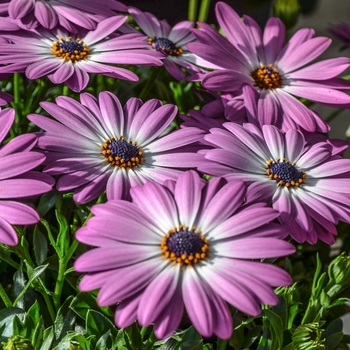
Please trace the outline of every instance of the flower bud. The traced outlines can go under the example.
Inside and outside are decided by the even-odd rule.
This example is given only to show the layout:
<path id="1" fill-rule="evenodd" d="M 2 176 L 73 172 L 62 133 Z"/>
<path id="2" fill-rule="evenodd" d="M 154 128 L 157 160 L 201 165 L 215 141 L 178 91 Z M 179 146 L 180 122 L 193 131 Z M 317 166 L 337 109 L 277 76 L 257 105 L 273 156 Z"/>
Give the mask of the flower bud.
<path id="1" fill-rule="evenodd" d="M 34 350 L 34 348 L 30 340 L 20 336 L 14 336 L 10 338 L 9 338 L 7 342 L 6 343 L 2 343 L 3 347 L 3 350 Z"/>
<path id="2" fill-rule="evenodd" d="M 273 14 L 274 16 L 279 18 L 283 21 L 286 26 L 287 30 L 293 27 L 296 23 L 298 19 L 299 11 L 299 5 L 298 0 L 275 0 L 274 6 L 273 9 Z"/>
<path id="3" fill-rule="evenodd" d="M 328 273 L 330 280 L 335 284 L 339 284 L 343 286 L 341 287 L 347 287 L 350 283 L 350 256 L 345 256 L 343 252 L 333 260 L 330 264 L 328 268 Z"/>
<path id="4" fill-rule="evenodd" d="M 293 334 L 292 338 L 293 350 L 321 350 L 326 348 L 324 344 L 325 340 L 322 336 L 323 329 L 319 328 L 319 323 L 317 322 L 307 324 L 298 326 Z"/>
<path id="5" fill-rule="evenodd" d="M 82 348 L 75 342 L 71 342 L 70 345 L 71 346 L 67 349 L 70 350 L 79 350 Z"/>

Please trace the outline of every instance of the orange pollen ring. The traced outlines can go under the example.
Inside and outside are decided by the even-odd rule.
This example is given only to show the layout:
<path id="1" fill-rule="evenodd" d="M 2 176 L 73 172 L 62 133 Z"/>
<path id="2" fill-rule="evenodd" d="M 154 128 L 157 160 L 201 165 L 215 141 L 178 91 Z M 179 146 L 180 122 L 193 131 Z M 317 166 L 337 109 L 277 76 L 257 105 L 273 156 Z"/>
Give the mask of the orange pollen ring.
<path id="1" fill-rule="evenodd" d="M 195 226 L 191 227 L 180 225 L 169 231 L 163 237 L 160 245 L 164 258 L 169 259 L 171 262 L 180 264 L 180 266 L 186 266 L 190 267 L 208 258 L 209 250 L 208 240 L 204 236 L 201 230 L 197 230 Z M 176 236 L 181 235 L 185 235 L 187 234 L 192 236 L 191 248 L 193 249 L 193 245 L 197 246 L 194 253 L 187 254 L 182 251 L 183 245 L 183 238 L 182 236 L 178 242 Z M 178 252 L 172 251 L 178 249 Z M 175 245 L 174 249 L 171 248 Z"/>
<path id="2" fill-rule="evenodd" d="M 113 135 L 110 139 L 106 139 L 104 143 L 100 145 L 101 149 L 101 153 L 104 157 L 104 161 L 110 164 L 111 166 L 126 170 L 135 169 L 143 162 L 145 161 L 143 152 L 141 150 L 142 147 L 138 145 L 138 143 L 131 140 L 126 141 L 122 134 L 117 140 Z"/>
<path id="3" fill-rule="evenodd" d="M 286 187 L 289 189 L 294 188 L 298 188 L 307 181 L 307 176 L 305 170 L 297 170 L 295 166 L 297 162 L 291 163 L 284 158 L 277 158 L 276 162 L 271 159 L 266 162 L 266 174 L 271 180 L 275 180 L 278 183 L 279 187 Z"/>
<path id="4" fill-rule="evenodd" d="M 251 74 L 252 79 L 253 78 L 255 86 L 259 87 L 260 89 L 271 90 L 282 87 L 283 81 L 283 80 L 277 69 L 271 64 L 270 64 L 266 67 L 265 65 L 261 64 L 259 68 L 255 69 Z"/>
<path id="5" fill-rule="evenodd" d="M 76 63 L 77 61 L 86 60 L 90 54 L 91 50 L 84 42 L 84 41 L 79 38 L 72 40 L 72 37 L 69 36 L 67 39 L 61 38 L 53 43 L 52 48 L 52 54 L 57 56 L 62 59 Z"/>

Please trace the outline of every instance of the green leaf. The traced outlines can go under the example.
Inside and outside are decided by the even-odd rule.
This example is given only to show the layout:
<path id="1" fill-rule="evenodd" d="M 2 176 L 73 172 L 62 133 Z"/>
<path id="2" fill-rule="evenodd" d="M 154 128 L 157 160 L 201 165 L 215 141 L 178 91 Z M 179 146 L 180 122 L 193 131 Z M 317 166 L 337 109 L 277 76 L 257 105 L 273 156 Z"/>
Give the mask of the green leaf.
<path id="1" fill-rule="evenodd" d="M 265 328 L 264 330 L 263 328 L 263 332 L 259 340 L 259 344 L 258 345 L 257 350 L 272 350 L 271 344 L 272 346 L 271 334 L 269 330 Z"/>
<path id="2" fill-rule="evenodd" d="M 52 233 L 50 225 L 46 220 L 42 219 L 40 221 L 44 226 L 46 228 L 51 245 L 53 246 L 57 254 L 59 255 L 60 253 L 59 249 L 53 236 Z"/>
<path id="3" fill-rule="evenodd" d="M 316 268 L 314 275 L 312 286 L 312 294 L 314 295 L 316 294 L 317 284 L 318 278 L 322 268 L 322 264 L 318 253 L 317 252 L 316 259 L 317 263 Z"/>
<path id="4" fill-rule="evenodd" d="M 41 315 L 40 311 L 40 307 L 36 299 L 34 303 L 28 310 L 28 313 L 32 318 L 34 322 L 35 323 L 39 322 L 40 316 Z"/>
<path id="5" fill-rule="evenodd" d="M 57 190 L 53 189 L 53 190 L 46 194 L 42 195 L 40 199 L 36 209 L 39 214 L 40 218 L 47 214 L 48 211 L 53 208 L 60 194 Z"/>
<path id="6" fill-rule="evenodd" d="M 179 350 L 203 350 L 203 341 L 201 340 L 192 340 L 184 342 L 180 345 Z"/>
<path id="7" fill-rule="evenodd" d="M 79 293 L 72 301 L 70 307 L 76 314 L 85 320 L 87 316 L 87 312 L 91 309 L 96 311 L 101 310 L 97 304 L 96 299 L 97 298 L 90 293 Z"/>
<path id="8" fill-rule="evenodd" d="M 36 327 L 37 324 L 33 321 L 32 317 L 27 313 L 25 316 L 23 324 L 24 325 L 24 329 L 25 331 L 23 336 L 28 339 L 32 340 Z"/>
<path id="9" fill-rule="evenodd" d="M 37 267 L 31 272 L 28 271 L 29 276 L 29 280 L 28 281 L 23 288 L 21 292 L 17 297 L 14 303 L 14 305 L 18 305 L 17 304 L 21 298 L 27 291 L 31 285 L 33 281 L 41 275 L 45 270 L 48 266 L 50 264 L 46 264 L 46 265 L 39 266 Z"/>
<path id="10" fill-rule="evenodd" d="M 55 328 L 54 329 L 55 341 L 59 342 L 64 338 L 68 331 L 73 330 L 74 328 L 75 323 L 75 319 L 76 317 L 74 312 L 69 307 L 73 297 L 71 296 L 66 299 L 66 300 L 59 309 L 54 323 Z"/>
<path id="11" fill-rule="evenodd" d="M 117 334 L 117 337 L 113 338 L 112 340 L 114 349 L 126 350 L 130 349 L 127 347 L 126 334 L 125 329 L 120 329 Z"/>
<path id="12" fill-rule="evenodd" d="M 96 343 L 96 347 L 95 345 L 96 350 L 107 350 L 107 340 L 109 339 L 110 335 L 110 331 L 108 331 L 100 337 Z"/>
<path id="13" fill-rule="evenodd" d="M 54 339 L 54 330 L 52 325 L 51 327 L 50 327 L 46 329 L 45 330 L 43 334 L 43 342 L 40 348 L 40 350 L 51 350 L 52 348 L 52 346 L 51 346 Z"/>
<path id="14" fill-rule="evenodd" d="M 284 331 L 281 317 L 272 311 L 267 309 L 263 310 L 263 312 L 266 316 L 270 323 L 273 336 L 272 337 L 272 343 L 271 350 L 275 349 L 277 350 L 281 349 L 283 342 L 283 331 Z"/>
<path id="15" fill-rule="evenodd" d="M 24 325 L 20 319 L 16 316 L 15 316 L 13 320 L 13 336 L 20 336 L 25 337 L 25 330 Z"/>
<path id="16" fill-rule="evenodd" d="M 242 346 L 242 348 L 249 348 L 258 338 L 262 330 L 262 327 L 260 326 L 256 326 L 248 332 L 244 340 L 244 342 Z"/>
<path id="17" fill-rule="evenodd" d="M 138 350 L 142 348 L 142 341 L 140 332 L 140 328 L 136 322 L 130 326 L 124 329 L 127 335 L 127 339 L 130 345 L 134 350 Z"/>
<path id="18" fill-rule="evenodd" d="M 193 326 L 190 326 L 183 334 L 182 339 L 182 343 L 187 341 L 198 340 L 202 340 L 202 337 Z"/>
<path id="19" fill-rule="evenodd" d="M 117 334 L 117 330 L 114 324 L 106 317 L 101 313 L 98 312 L 94 310 L 90 310 L 87 312 L 86 321 L 86 334 L 89 335 L 94 335 L 98 339 L 104 335 L 105 333 L 110 332 L 112 336 L 116 336 Z"/>
<path id="20" fill-rule="evenodd" d="M 33 345 L 35 350 L 40 349 L 41 345 L 42 347 L 44 330 L 44 325 L 42 317 L 41 316 L 38 322 L 37 322 L 32 336 L 31 339 Z"/>
<path id="21" fill-rule="evenodd" d="M 23 309 L 25 308 L 24 305 L 24 298 L 22 301 L 20 295 L 24 295 L 20 293 L 22 293 L 24 289 L 26 282 L 24 274 L 22 270 L 22 264 L 20 268 L 20 269 L 15 272 L 13 276 L 13 293 L 15 298 L 16 296 L 16 302 L 13 303 L 14 306 L 17 306 Z"/>
<path id="22" fill-rule="evenodd" d="M 291 343 L 286 346 L 281 349 L 283 350 L 295 350 L 295 346 Z"/>
<path id="23" fill-rule="evenodd" d="M 160 346 L 158 350 L 177 350 L 179 348 L 180 344 L 180 342 L 172 337 L 170 337 Z"/>
<path id="24" fill-rule="evenodd" d="M 326 338 L 325 343 L 325 345 L 327 350 L 332 350 L 336 349 L 338 345 L 341 341 L 343 337 L 343 332 L 339 332 L 335 333 Z"/>
<path id="25" fill-rule="evenodd" d="M 0 340 L 3 341 L 7 338 L 13 336 L 13 326 L 14 318 L 17 316 L 20 320 L 24 319 L 24 317 L 25 313 L 23 309 L 15 307 L 11 308 L 7 308 L 0 310 Z"/>
<path id="26" fill-rule="evenodd" d="M 36 226 L 34 231 L 33 238 L 33 247 L 35 259 L 36 263 L 39 265 L 43 263 L 47 257 L 48 250 L 48 246 L 46 237 L 40 231 L 38 227 L 39 226 Z"/>
<path id="27" fill-rule="evenodd" d="M 343 330 L 343 321 L 340 319 L 335 319 L 330 323 L 322 335 L 326 338 L 330 336 L 335 333 L 340 332 Z"/>

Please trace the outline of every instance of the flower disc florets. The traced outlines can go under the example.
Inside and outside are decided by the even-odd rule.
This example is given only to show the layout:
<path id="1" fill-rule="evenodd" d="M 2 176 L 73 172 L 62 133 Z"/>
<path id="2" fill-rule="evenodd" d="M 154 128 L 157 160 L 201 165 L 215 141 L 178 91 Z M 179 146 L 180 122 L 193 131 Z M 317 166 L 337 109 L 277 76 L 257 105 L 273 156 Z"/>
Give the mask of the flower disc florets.
<path id="1" fill-rule="evenodd" d="M 251 74 L 252 77 L 254 81 L 254 84 L 261 89 L 270 90 L 276 89 L 277 88 L 281 88 L 282 86 L 283 81 L 281 76 L 278 71 L 278 69 L 271 64 L 267 66 L 261 64 L 259 68 L 255 69 Z"/>
<path id="2" fill-rule="evenodd" d="M 61 38 L 53 43 L 52 48 L 52 53 L 57 56 L 67 61 L 71 61 L 74 63 L 81 60 L 86 60 L 91 51 L 86 44 L 82 40 L 78 38 L 72 41 L 72 37 L 68 37 L 67 39 Z"/>
<path id="3" fill-rule="evenodd" d="M 209 248 L 207 239 L 205 239 L 200 230 L 196 232 L 196 227 L 192 227 L 190 230 L 187 226 L 180 225 L 179 227 L 172 230 L 169 230 L 167 235 L 163 236 L 161 244 L 161 248 L 165 257 L 170 259 L 170 260 L 181 264 L 181 266 L 185 264 L 188 265 L 192 265 L 197 263 L 201 260 L 204 260 L 207 256 L 208 250 Z"/>
<path id="4" fill-rule="evenodd" d="M 133 142 L 132 140 L 126 141 L 124 137 L 121 135 L 118 140 L 111 136 L 111 139 L 106 139 L 106 142 L 101 145 L 101 152 L 104 156 L 106 161 L 110 163 L 114 167 L 123 168 L 127 170 L 133 168 L 137 168 L 140 163 L 144 162 L 143 153 L 144 152 L 140 151 L 141 147 L 137 145 L 137 142 Z"/>
<path id="5" fill-rule="evenodd" d="M 296 167 L 296 161 L 292 164 L 284 158 L 282 159 L 278 158 L 276 163 L 270 159 L 266 164 L 266 174 L 272 179 L 277 181 L 280 186 L 293 187 L 298 188 L 301 184 L 306 182 L 306 174 L 304 170 L 299 171 Z"/>

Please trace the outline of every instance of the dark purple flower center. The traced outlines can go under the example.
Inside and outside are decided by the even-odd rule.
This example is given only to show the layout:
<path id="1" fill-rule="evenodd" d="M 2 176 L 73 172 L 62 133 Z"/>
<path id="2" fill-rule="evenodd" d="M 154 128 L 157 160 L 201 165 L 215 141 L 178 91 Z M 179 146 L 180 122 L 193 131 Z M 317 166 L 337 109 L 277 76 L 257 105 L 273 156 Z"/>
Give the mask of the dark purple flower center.
<path id="1" fill-rule="evenodd" d="M 182 225 L 178 228 L 169 231 L 168 234 L 163 237 L 161 244 L 161 248 L 165 257 L 170 259 L 172 261 L 180 263 L 182 265 L 192 265 L 197 263 L 207 257 L 209 247 L 208 242 L 201 233 L 201 231 L 196 232 L 196 228 L 194 227 L 190 230 Z"/>
<path id="2" fill-rule="evenodd" d="M 137 168 L 140 163 L 144 162 L 143 152 L 140 150 L 142 146 L 138 146 L 137 142 L 130 141 L 126 141 L 122 135 L 118 139 L 112 138 L 106 140 L 101 146 L 101 151 L 106 161 L 110 163 L 114 167 L 123 168 L 127 170 L 133 168 Z"/>
<path id="3" fill-rule="evenodd" d="M 281 76 L 278 71 L 278 69 L 271 64 L 267 66 L 261 64 L 261 66 L 253 71 L 251 75 L 254 81 L 254 85 L 260 88 L 260 89 L 271 90 L 282 87 L 282 85 L 283 81 Z"/>
<path id="4" fill-rule="evenodd" d="M 181 47 L 177 47 L 172 41 L 166 38 L 153 38 L 149 37 L 148 40 L 148 44 L 149 44 L 156 50 L 163 53 L 164 55 L 179 56 L 183 51 Z"/>
<path id="5" fill-rule="evenodd" d="M 277 163 L 270 159 L 266 164 L 266 173 L 270 179 L 275 180 L 280 186 L 293 187 L 298 188 L 301 184 L 306 182 L 307 177 L 305 171 L 296 169 L 296 163 L 291 163 L 284 158 L 282 159 L 277 159 Z"/>
<path id="6" fill-rule="evenodd" d="M 82 40 L 78 38 L 74 40 L 70 37 L 67 39 L 61 38 L 53 43 L 52 48 L 52 53 L 57 56 L 67 61 L 71 61 L 74 63 L 81 60 L 86 60 L 91 51 L 88 47 Z"/>

